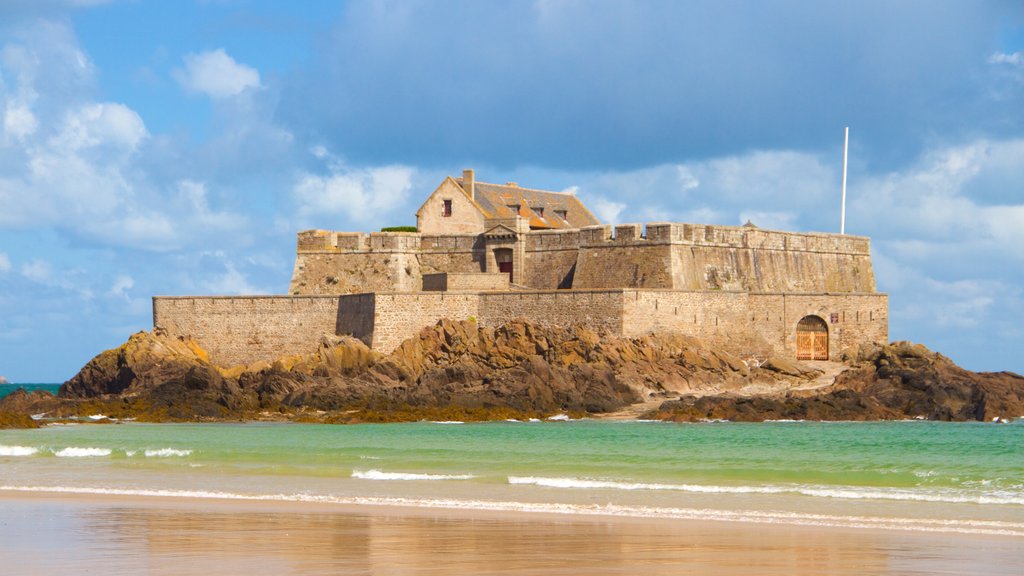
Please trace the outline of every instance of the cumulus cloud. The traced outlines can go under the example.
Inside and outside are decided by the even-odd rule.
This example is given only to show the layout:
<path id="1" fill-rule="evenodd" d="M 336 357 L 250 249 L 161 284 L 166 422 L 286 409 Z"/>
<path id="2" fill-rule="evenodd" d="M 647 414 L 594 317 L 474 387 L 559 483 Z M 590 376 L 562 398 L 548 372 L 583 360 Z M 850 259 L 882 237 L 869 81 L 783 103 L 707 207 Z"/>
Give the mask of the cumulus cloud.
<path id="1" fill-rule="evenodd" d="M 929 242 L 950 242 L 998 253 L 1015 260 L 1024 257 L 1018 248 L 1024 240 L 1024 201 L 1017 193 L 1022 181 L 1020 166 L 1024 165 L 1024 139 L 997 140 L 981 140 L 958 146 L 936 149 L 902 171 L 870 177 L 853 187 L 852 211 L 856 218 L 873 223 L 883 235 L 895 239 L 913 238 Z"/>
<path id="2" fill-rule="evenodd" d="M 188 92 L 205 94 L 215 99 L 221 99 L 239 95 L 245 90 L 260 88 L 260 75 L 256 69 L 237 62 L 222 49 L 194 54 L 189 54 L 184 57 L 185 67 L 174 71 L 173 75 L 182 87 Z"/>
<path id="3" fill-rule="evenodd" d="M 298 219 L 303 222 L 326 222 L 327 218 L 340 217 L 359 223 L 376 220 L 396 212 L 405 206 L 410 192 L 415 171 L 410 167 L 397 165 L 362 168 L 348 167 L 333 159 L 324 173 L 302 173 L 291 189 Z"/>
<path id="4" fill-rule="evenodd" d="M 115 103 L 90 103 L 69 111 L 66 115 L 58 134 L 49 140 L 48 144 L 54 149 L 77 151 L 88 148 L 107 147 L 127 152 L 135 151 L 140 143 L 148 134 L 144 122 L 136 112 L 123 104 Z"/>

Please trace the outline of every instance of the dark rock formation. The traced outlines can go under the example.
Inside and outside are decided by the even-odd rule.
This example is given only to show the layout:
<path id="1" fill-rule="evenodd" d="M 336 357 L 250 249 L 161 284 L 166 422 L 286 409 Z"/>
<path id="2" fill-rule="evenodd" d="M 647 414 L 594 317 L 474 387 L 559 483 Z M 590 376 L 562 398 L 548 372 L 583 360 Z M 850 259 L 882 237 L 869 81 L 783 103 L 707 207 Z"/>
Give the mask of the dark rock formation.
<path id="1" fill-rule="evenodd" d="M 753 397 L 726 395 L 682 398 L 665 403 L 646 417 L 686 421 L 716 419 L 755 421 L 775 419 L 826 420 L 873 420 L 917 418 L 948 421 L 1008 419 L 1024 416 L 1024 377 L 1013 373 L 975 373 L 956 366 L 951 360 L 920 345 L 906 342 L 898 342 L 887 346 L 866 345 L 845 360 L 852 366 L 838 376 L 833 384 L 823 389 Z"/>
<path id="2" fill-rule="evenodd" d="M 916 345 L 866 346 L 846 360 L 852 366 L 830 385 L 820 384 L 821 371 L 790 360 L 773 358 L 754 368 L 734 356 L 705 347 L 700 341 L 673 333 L 635 338 L 612 338 L 578 327 L 554 328 L 517 320 L 496 328 L 445 320 L 425 329 L 386 356 L 349 337 L 324 336 L 313 353 L 231 368 L 214 365 L 195 341 L 140 331 L 118 348 L 101 353 L 63 386 L 56 397 L 44 392 L 18 392 L 0 400 L 0 412 L 19 415 L 45 413 L 55 417 L 101 413 L 114 417 L 134 417 L 146 420 L 278 418 L 300 418 L 320 421 L 385 420 L 398 413 L 403 420 L 425 415 L 454 414 L 474 418 L 497 418 L 558 412 L 609 413 L 640 402 L 671 398 L 645 417 L 679 420 L 727 419 L 752 421 L 770 419 L 856 420 L 920 417 L 950 421 L 1024 415 L 1024 378 L 1011 373 L 979 374 L 963 370 L 942 356 Z"/>

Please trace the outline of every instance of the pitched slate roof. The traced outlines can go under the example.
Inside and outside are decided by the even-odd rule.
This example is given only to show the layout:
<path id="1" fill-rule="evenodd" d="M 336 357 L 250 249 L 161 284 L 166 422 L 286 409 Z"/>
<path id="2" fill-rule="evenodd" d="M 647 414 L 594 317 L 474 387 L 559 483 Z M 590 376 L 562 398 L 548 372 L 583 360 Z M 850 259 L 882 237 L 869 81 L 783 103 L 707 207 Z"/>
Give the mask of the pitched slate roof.
<path id="1" fill-rule="evenodd" d="M 509 218 L 518 215 L 528 220 L 531 229 L 567 229 L 602 224 L 599 220 L 589 211 L 575 195 L 564 192 L 555 192 L 523 188 L 511 183 L 504 185 L 474 182 L 475 200 L 487 218 Z M 463 182 L 460 177 L 454 180 L 462 186 Z"/>

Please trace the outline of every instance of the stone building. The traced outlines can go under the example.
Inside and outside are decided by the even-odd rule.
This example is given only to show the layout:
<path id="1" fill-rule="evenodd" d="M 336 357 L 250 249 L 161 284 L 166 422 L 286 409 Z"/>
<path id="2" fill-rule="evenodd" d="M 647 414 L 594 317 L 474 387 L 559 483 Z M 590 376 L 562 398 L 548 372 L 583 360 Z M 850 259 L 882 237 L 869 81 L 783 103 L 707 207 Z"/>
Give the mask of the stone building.
<path id="1" fill-rule="evenodd" d="M 675 223 L 602 225 L 574 194 L 478 182 L 470 169 L 459 178 L 447 177 L 417 210 L 417 232 L 356 233 L 315 230 L 300 232 L 289 295 L 262 297 L 154 297 L 154 324 L 174 334 L 194 336 L 219 363 L 241 363 L 312 350 L 323 333 L 350 334 L 385 352 L 440 318 L 469 319 L 491 326 L 522 316 L 541 323 L 580 324 L 615 335 L 638 336 L 655 331 L 674 331 L 693 335 L 739 354 L 759 357 L 782 354 L 803 359 L 827 359 L 863 342 L 888 341 L 887 296 L 876 292 L 868 238 L 845 235 L 770 231 L 751 226 L 736 227 Z"/>

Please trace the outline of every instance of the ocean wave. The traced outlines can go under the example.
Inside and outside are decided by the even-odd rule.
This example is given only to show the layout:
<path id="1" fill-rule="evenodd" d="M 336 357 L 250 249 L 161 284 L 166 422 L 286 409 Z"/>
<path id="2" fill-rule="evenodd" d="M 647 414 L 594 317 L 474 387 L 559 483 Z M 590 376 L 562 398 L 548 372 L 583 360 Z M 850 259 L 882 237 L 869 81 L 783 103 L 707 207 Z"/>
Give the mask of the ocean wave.
<path id="1" fill-rule="evenodd" d="M 918 532 L 977 534 L 1024 537 L 1024 522 L 984 520 L 912 518 L 832 515 L 795 512 L 750 510 L 721 510 L 701 508 L 647 507 L 630 505 L 543 503 L 479 500 L 425 499 L 394 497 L 342 497 L 330 495 L 300 494 L 254 494 L 193 490 L 135 489 L 57 486 L 0 486 L 0 491 L 57 493 L 91 495 L 181 498 L 286 502 L 349 505 L 390 506 L 436 509 L 554 514 L 692 520 L 710 520 L 734 522 L 885 529 Z"/>
<path id="2" fill-rule="evenodd" d="M 146 457 L 184 457 L 192 454 L 192 450 L 186 449 L 163 448 L 161 449 L 148 449 L 143 452 Z"/>
<path id="3" fill-rule="evenodd" d="M 462 421 L 431 421 L 431 423 L 436 424 L 443 424 L 447 425 L 458 424 L 464 424 L 464 422 Z"/>
<path id="4" fill-rule="evenodd" d="M 38 449 L 33 447 L 21 446 L 14 446 L 0 445 L 0 456 L 30 456 L 38 453 Z"/>
<path id="5" fill-rule="evenodd" d="M 354 478 L 372 480 L 466 480 L 475 478 L 475 476 L 470 474 L 451 475 L 435 474 L 385 472 L 378 470 L 370 470 L 364 471 L 354 470 L 351 475 Z"/>
<path id="6" fill-rule="evenodd" d="M 734 486 L 628 482 L 565 477 L 526 477 L 508 476 L 508 484 L 527 485 L 567 489 L 590 489 L 676 491 L 692 493 L 753 494 L 799 494 L 807 496 L 842 499 L 871 499 L 953 503 L 1024 505 L 1024 493 L 1007 490 L 994 491 L 985 493 L 952 489 L 933 489 L 929 490 L 892 488 L 831 487 L 802 485 Z"/>
<path id="7" fill-rule="evenodd" d="M 54 455 L 58 457 L 103 457 L 111 455 L 112 450 L 104 448 L 96 448 L 88 447 L 84 448 L 76 447 L 68 447 L 54 452 Z"/>

